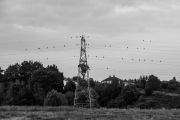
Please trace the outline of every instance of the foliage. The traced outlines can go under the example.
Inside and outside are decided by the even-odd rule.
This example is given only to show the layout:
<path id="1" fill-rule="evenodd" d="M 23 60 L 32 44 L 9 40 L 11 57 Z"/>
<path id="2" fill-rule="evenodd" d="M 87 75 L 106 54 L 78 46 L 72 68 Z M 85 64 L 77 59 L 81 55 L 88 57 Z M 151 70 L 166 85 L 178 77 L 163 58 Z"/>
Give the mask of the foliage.
<path id="1" fill-rule="evenodd" d="M 14 105 L 30 105 L 32 102 L 30 98 L 31 98 L 30 94 L 29 94 L 27 89 L 21 84 L 16 84 L 12 83 L 9 87 L 7 91 L 6 90 L 5 103 L 3 104 Z"/>
<path id="2" fill-rule="evenodd" d="M 15 81 L 20 79 L 19 68 L 20 70 L 20 64 L 16 63 L 16 64 L 8 66 L 9 67 L 5 70 L 3 78 L 3 82 L 5 83 L 6 87 L 8 83 L 11 82 L 17 82 Z"/>
<path id="3" fill-rule="evenodd" d="M 69 81 L 67 81 L 65 86 L 64 87 L 64 93 L 66 93 L 68 91 L 75 92 L 76 87 L 74 82 L 70 79 L 67 80 Z"/>
<path id="4" fill-rule="evenodd" d="M 180 101 L 180 96 L 176 95 L 178 96 L 172 95 L 173 96 L 162 94 L 154 94 L 153 97 L 153 101 L 157 102 L 156 103 L 156 104 L 155 108 L 161 108 L 174 109 L 175 108 L 179 109 L 180 108 L 180 104 L 179 99 Z"/>
<path id="5" fill-rule="evenodd" d="M 142 102 L 136 105 L 136 107 L 140 108 L 141 109 L 147 109 L 154 108 L 156 104 L 155 101 L 149 100 L 151 101 L 143 102 Z"/>
<path id="6" fill-rule="evenodd" d="M 68 105 L 71 105 L 69 106 L 74 105 L 74 101 L 75 93 L 70 91 L 66 92 L 65 96 L 68 102 Z"/>
<path id="7" fill-rule="evenodd" d="M 67 105 L 68 104 L 67 101 L 66 97 L 61 93 L 59 93 L 55 90 L 54 89 L 52 90 L 51 91 L 47 93 L 47 95 L 44 100 L 44 105 L 47 106 L 54 106 Z"/>
<path id="8" fill-rule="evenodd" d="M 159 90 L 161 87 L 161 81 L 158 79 L 159 78 L 153 75 L 150 75 L 146 84 L 146 87 L 149 87 L 153 89 L 151 90 Z"/>
<path id="9" fill-rule="evenodd" d="M 138 87 L 144 89 L 146 84 L 147 76 L 140 76 L 139 80 L 138 78 L 137 86 L 140 86 Z"/>
<path id="10" fill-rule="evenodd" d="M 138 100 L 140 94 L 136 88 L 134 88 L 136 87 L 132 85 L 128 85 L 126 86 L 122 89 L 121 96 L 123 100 L 126 104 L 127 105 L 131 105 Z"/>
<path id="11" fill-rule="evenodd" d="M 54 64 L 52 65 L 48 65 L 46 68 L 52 71 L 54 71 L 59 72 L 59 71 L 58 67 Z"/>
<path id="12" fill-rule="evenodd" d="M 94 89 L 95 89 L 95 90 L 98 95 L 99 96 L 97 100 L 100 105 L 100 106 L 105 107 L 106 107 L 109 101 L 113 99 L 113 100 L 119 96 L 121 92 L 122 88 L 121 86 L 117 86 L 115 87 L 110 84 L 102 84 L 97 82 Z"/>
<path id="13" fill-rule="evenodd" d="M 41 62 L 37 62 L 36 60 L 36 62 L 30 61 L 25 61 L 21 63 L 19 70 L 20 78 L 19 77 L 20 82 L 24 82 L 25 85 L 27 85 L 29 80 L 31 76 L 34 71 L 39 69 L 42 68 L 43 68 L 43 66 Z"/>
<path id="14" fill-rule="evenodd" d="M 5 71 L 1 69 L 1 66 L 0 68 L 0 84 L 2 82 L 3 74 L 2 72 Z"/>
<path id="15" fill-rule="evenodd" d="M 62 73 L 55 71 L 54 71 L 47 69 L 43 68 L 45 69 L 39 69 L 33 72 L 30 83 L 30 89 L 32 89 L 32 93 L 33 95 L 36 99 L 36 103 L 40 104 L 41 106 L 43 103 L 44 97 L 45 97 L 47 93 L 53 89 L 58 91 L 59 92 L 63 92 L 63 85 L 64 87 L 63 80 L 64 78 Z"/>
<path id="16" fill-rule="evenodd" d="M 167 89 L 168 87 L 168 82 L 161 82 L 161 88 L 163 89 Z"/>
<path id="17" fill-rule="evenodd" d="M 138 100 L 138 103 L 141 103 L 146 101 L 146 99 L 142 96 L 140 96 Z"/>
<path id="18" fill-rule="evenodd" d="M 153 91 L 151 87 L 147 87 L 147 85 L 145 89 L 145 94 L 148 96 L 152 95 Z"/>
<path id="19" fill-rule="evenodd" d="M 167 90 L 173 91 L 177 90 L 177 85 L 175 84 L 168 84 L 167 88 L 169 89 Z"/>

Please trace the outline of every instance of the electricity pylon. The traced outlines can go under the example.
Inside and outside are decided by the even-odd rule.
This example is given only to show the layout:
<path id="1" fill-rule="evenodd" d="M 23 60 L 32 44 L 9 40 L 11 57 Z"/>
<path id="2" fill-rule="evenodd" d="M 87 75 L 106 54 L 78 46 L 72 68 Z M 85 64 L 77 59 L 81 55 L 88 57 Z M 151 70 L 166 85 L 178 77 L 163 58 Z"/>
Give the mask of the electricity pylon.
<path id="1" fill-rule="evenodd" d="M 89 78 L 89 67 L 87 63 L 86 50 L 86 41 L 84 37 L 85 36 L 81 36 L 81 45 L 80 56 L 78 68 L 77 82 L 76 86 L 74 102 L 74 106 L 76 107 L 87 106 L 91 108 L 92 106 L 91 90 Z"/>

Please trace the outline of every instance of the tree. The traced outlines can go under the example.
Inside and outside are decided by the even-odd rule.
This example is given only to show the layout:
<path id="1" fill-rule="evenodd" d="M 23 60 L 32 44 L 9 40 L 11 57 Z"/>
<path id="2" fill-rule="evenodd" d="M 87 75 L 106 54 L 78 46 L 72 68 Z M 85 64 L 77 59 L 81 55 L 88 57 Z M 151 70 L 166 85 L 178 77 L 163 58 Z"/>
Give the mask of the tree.
<path id="1" fill-rule="evenodd" d="M 64 93 L 66 93 L 68 91 L 75 92 L 76 87 L 74 82 L 70 79 L 66 79 L 69 81 L 67 81 L 65 86 L 64 87 Z"/>
<path id="2" fill-rule="evenodd" d="M 145 94 L 148 96 L 152 95 L 153 91 L 151 87 L 147 87 L 147 85 L 145 89 Z"/>
<path id="3" fill-rule="evenodd" d="M 59 93 L 55 90 L 54 89 L 52 90 L 49 92 L 48 92 L 46 97 L 44 101 L 44 105 L 49 106 L 54 106 L 67 105 L 68 104 L 67 101 L 66 97 L 61 93 Z"/>
<path id="4" fill-rule="evenodd" d="M 159 90 L 161 87 L 161 82 L 158 77 L 154 76 L 155 75 L 150 75 L 148 80 L 146 84 L 146 87 L 149 87 L 153 89 L 151 90 Z"/>
<path id="5" fill-rule="evenodd" d="M 41 69 L 39 69 L 33 72 L 30 82 L 30 89 L 32 89 L 32 93 L 36 98 L 36 102 L 42 105 L 43 104 L 42 99 L 44 99 L 45 95 L 50 91 L 53 89 L 57 91 L 58 92 L 63 92 L 63 88 L 64 86 L 63 82 L 64 78 L 63 73 L 62 73 L 55 71 L 50 70 L 45 68 Z M 40 96 L 35 94 L 37 94 L 37 91 L 41 91 L 39 92 Z"/>
<path id="6" fill-rule="evenodd" d="M 26 85 L 27 85 L 29 80 L 32 75 L 32 73 L 36 70 L 41 69 L 39 68 L 43 68 L 43 66 L 41 62 L 37 62 L 36 60 L 36 62 L 30 61 L 25 61 L 23 62 L 22 62 L 19 70 L 20 78 L 20 82 L 22 82 Z"/>
<path id="7" fill-rule="evenodd" d="M 48 65 L 46 68 L 50 70 L 59 72 L 59 71 L 58 67 L 54 64 L 52 65 Z"/>
<path id="8" fill-rule="evenodd" d="M 75 93 L 70 91 L 66 92 L 65 96 L 68 101 L 68 105 L 71 105 L 69 106 L 74 105 L 74 101 Z"/>
<path id="9" fill-rule="evenodd" d="M 144 89 L 146 84 L 146 79 L 147 81 L 146 76 L 140 76 L 139 81 L 139 85 L 142 86 L 140 87 Z"/>
<path id="10" fill-rule="evenodd" d="M 19 72 L 20 68 L 20 64 L 16 63 L 17 64 L 11 65 L 5 70 L 3 78 L 3 81 L 6 85 L 10 82 L 15 82 L 20 79 L 20 75 Z"/>
<path id="11" fill-rule="evenodd" d="M 136 88 L 134 88 L 136 87 L 132 85 L 128 85 L 126 86 L 122 89 L 121 96 L 123 100 L 126 104 L 127 105 L 131 105 L 138 100 L 140 94 Z"/>
<path id="12" fill-rule="evenodd" d="M 6 90 L 5 103 L 3 104 L 10 105 L 29 105 L 33 102 L 31 100 L 33 99 L 30 99 L 31 97 L 26 88 L 21 84 L 12 83 L 9 87 L 7 91 Z"/>
<path id="13" fill-rule="evenodd" d="M 0 84 L 2 81 L 3 75 L 2 72 L 5 71 L 1 69 L 1 66 L 0 68 Z"/>

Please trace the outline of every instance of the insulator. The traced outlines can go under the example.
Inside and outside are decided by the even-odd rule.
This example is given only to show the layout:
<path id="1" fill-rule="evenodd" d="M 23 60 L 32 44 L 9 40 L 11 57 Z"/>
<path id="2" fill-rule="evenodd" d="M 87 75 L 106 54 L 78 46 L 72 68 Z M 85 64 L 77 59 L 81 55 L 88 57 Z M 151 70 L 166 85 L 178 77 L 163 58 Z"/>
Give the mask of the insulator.
<path id="1" fill-rule="evenodd" d="M 47 48 L 48 50 L 48 47 Z"/>
<path id="2" fill-rule="evenodd" d="M 48 58 L 47 59 L 48 61 Z"/>
<path id="3" fill-rule="evenodd" d="M 27 49 L 26 50 L 27 52 Z"/>
<path id="4" fill-rule="evenodd" d="M 145 59 L 144 60 L 145 62 Z"/>
<path id="5" fill-rule="evenodd" d="M 132 60 L 133 60 L 133 59 L 132 58 Z"/>
<path id="6" fill-rule="evenodd" d="M 110 46 L 111 48 L 111 45 Z"/>
<path id="7" fill-rule="evenodd" d="M 97 56 L 96 55 L 96 57 L 97 57 Z"/>
<path id="8" fill-rule="evenodd" d="M 123 58 L 122 57 L 122 59 L 123 59 Z"/>
<path id="9" fill-rule="evenodd" d="M 144 40 L 143 41 L 144 43 Z"/>
<path id="10" fill-rule="evenodd" d="M 108 68 L 107 67 L 107 69 L 108 69 Z"/>
<path id="11" fill-rule="evenodd" d="M 138 49 L 138 48 L 137 47 L 137 49 Z"/>
<path id="12" fill-rule="evenodd" d="M 77 39 L 77 36 L 76 37 Z"/>
<path id="13" fill-rule="evenodd" d="M 151 40 L 150 41 L 151 43 Z"/>
<path id="14" fill-rule="evenodd" d="M 52 47 L 55 48 L 55 46 Z"/>
<path id="15" fill-rule="evenodd" d="M 140 59 L 139 60 L 140 62 Z"/>
<path id="16" fill-rule="evenodd" d="M 104 56 L 103 57 L 104 59 Z"/>
<path id="17" fill-rule="evenodd" d="M 71 38 L 72 38 L 72 37 L 71 36 Z"/>
<path id="18" fill-rule="evenodd" d="M 38 49 L 40 49 L 39 47 Z"/>
<path id="19" fill-rule="evenodd" d="M 64 46 L 65 48 L 65 45 Z"/>
<path id="20" fill-rule="evenodd" d="M 144 49 L 145 49 L 145 48 L 144 47 Z"/>
<path id="21" fill-rule="evenodd" d="M 161 62 L 161 61 L 160 60 L 160 62 Z"/>
<path id="22" fill-rule="evenodd" d="M 127 48 L 128 50 L 128 47 Z"/>

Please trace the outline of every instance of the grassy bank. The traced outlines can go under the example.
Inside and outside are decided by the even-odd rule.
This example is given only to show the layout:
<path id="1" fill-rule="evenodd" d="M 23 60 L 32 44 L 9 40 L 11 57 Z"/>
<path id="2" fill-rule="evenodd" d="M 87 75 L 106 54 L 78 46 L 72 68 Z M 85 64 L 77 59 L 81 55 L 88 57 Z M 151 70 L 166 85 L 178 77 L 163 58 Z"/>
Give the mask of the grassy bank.
<path id="1" fill-rule="evenodd" d="M 0 109 L 0 119 L 3 120 L 179 120 L 180 118 L 180 110 L 178 109 L 167 110 L 167 109 L 146 110 L 134 109 L 107 109 L 103 108 L 97 109 L 80 108 L 66 107 L 65 106 L 61 107 L 47 107 L 29 106 L 1 106 Z"/>

